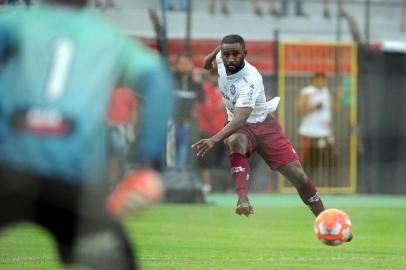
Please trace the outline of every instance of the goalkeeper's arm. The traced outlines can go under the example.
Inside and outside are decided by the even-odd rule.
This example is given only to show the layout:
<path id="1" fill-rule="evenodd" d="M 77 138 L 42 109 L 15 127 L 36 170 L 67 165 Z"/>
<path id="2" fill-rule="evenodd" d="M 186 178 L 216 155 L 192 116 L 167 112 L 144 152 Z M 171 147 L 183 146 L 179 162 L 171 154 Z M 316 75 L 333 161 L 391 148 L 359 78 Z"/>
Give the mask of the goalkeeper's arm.
<path id="1" fill-rule="evenodd" d="M 144 72 L 135 83 L 134 89 L 137 89 L 144 98 L 144 100 L 140 105 L 141 108 L 138 128 L 139 132 L 137 142 L 137 151 L 138 161 L 147 165 L 155 165 L 160 163 L 164 156 L 166 141 L 168 120 L 172 113 L 174 104 L 173 87 L 172 79 L 168 69 L 166 67 L 164 63 L 155 69 L 150 69 Z"/>

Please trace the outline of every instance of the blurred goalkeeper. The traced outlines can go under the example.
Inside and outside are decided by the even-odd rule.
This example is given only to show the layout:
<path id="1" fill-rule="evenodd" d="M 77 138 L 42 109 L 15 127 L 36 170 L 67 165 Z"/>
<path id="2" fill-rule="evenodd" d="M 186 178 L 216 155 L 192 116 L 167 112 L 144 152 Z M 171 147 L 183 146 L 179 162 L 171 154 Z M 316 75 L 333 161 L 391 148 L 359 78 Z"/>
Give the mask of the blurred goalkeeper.
<path id="1" fill-rule="evenodd" d="M 157 57 L 139 44 L 122 36 L 119 31 L 97 16 L 88 14 L 80 8 L 86 5 L 87 0 L 51 0 L 33 10 L 11 10 L 2 14 L 0 18 L 0 64 L 3 68 L 0 75 L 0 228 L 18 221 L 32 221 L 48 229 L 54 235 L 61 260 L 68 264 L 79 264 L 95 269 L 137 269 L 131 245 L 118 221 L 112 214 L 119 215 L 126 203 L 124 195 L 128 189 L 142 190 L 147 185 L 145 196 L 152 200 L 157 197 L 159 187 L 149 183 L 137 184 L 137 176 L 148 178 L 158 176 L 150 170 L 146 169 L 118 187 L 109 202 L 110 213 L 106 210 L 107 192 L 106 183 L 107 169 L 106 139 L 107 139 L 105 118 L 112 89 L 121 82 L 137 90 L 142 95 L 137 154 L 144 167 L 159 163 L 163 155 L 167 120 L 172 108 L 171 79 Z"/>

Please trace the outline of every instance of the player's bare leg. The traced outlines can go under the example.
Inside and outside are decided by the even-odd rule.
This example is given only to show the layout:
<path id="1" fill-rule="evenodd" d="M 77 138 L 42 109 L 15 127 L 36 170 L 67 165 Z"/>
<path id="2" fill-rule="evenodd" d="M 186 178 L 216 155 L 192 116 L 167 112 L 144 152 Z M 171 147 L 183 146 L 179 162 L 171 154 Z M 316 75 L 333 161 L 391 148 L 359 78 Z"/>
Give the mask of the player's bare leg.
<path id="1" fill-rule="evenodd" d="M 234 182 L 236 191 L 238 195 L 238 199 L 237 206 L 235 212 L 239 215 L 244 215 L 248 216 L 254 213 L 249 201 L 248 196 L 248 183 L 250 168 L 246 155 L 248 148 L 248 139 L 246 135 L 239 133 L 235 133 L 228 138 L 226 142 L 229 148 L 230 152 L 229 158 L 231 167 L 231 172 Z"/>
<path id="2" fill-rule="evenodd" d="M 294 185 L 303 201 L 311 210 L 316 217 L 323 211 L 325 210 L 321 199 L 314 184 L 308 177 L 304 171 L 299 161 L 294 161 L 287 164 L 277 169 L 282 174 Z"/>

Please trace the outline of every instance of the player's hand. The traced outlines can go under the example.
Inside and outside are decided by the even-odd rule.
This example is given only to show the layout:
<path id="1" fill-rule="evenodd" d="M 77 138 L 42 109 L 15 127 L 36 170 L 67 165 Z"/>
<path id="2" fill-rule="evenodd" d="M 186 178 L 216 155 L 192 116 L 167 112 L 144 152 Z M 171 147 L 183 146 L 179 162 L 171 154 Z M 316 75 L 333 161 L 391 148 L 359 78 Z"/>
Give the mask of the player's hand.
<path id="1" fill-rule="evenodd" d="M 159 173 L 150 169 L 144 168 L 133 171 L 125 176 L 112 193 L 108 199 L 107 206 L 108 210 L 113 216 L 120 217 L 137 214 L 142 210 L 155 203 L 159 202 L 163 198 L 164 189 L 161 178 Z"/>
<path id="2" fill-rule="evenodd" d="M 211 138 L 207 138 L 209 139 L 202 139 L 196 143 L 191 146 L 191 147 L 196 149 L 197 151 L 197 156 L 201 156 L 202 157 L 206 155 L 210 149 L 214 147 L 215 143 L 215 141 Z"/>

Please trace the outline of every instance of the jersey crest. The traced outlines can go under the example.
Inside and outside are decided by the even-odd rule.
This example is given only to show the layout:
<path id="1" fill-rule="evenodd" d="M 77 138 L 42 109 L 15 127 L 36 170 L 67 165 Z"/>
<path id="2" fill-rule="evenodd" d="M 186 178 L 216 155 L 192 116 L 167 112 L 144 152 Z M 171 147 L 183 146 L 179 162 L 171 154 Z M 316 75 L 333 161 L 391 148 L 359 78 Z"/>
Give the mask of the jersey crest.
<path id="1" fill-rule="evenodd" d="M 235 95 L 236 91 L 236 87 L 234 84 L 230 86 L 230 93 L 233 95 Z"/>

